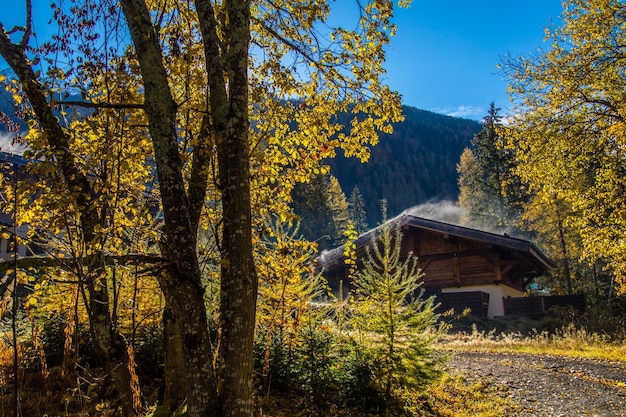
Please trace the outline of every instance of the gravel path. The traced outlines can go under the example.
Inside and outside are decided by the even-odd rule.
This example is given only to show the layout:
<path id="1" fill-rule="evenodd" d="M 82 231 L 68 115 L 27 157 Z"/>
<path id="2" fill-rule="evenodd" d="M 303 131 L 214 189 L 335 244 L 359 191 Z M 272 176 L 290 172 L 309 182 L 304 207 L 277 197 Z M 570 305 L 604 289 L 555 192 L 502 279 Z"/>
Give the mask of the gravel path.
<path id="1" fill-rule="evenodd" d="M 508 396 L 520 406 L 520 410 L 512 416 L 518 417 L 579 417 L 584 416 L 607 417 L 626 417 L 626 364 L 587 359 L 576 359 L 545 355 L 534 355 L 514 353 L 493 353 L 461 352 L 449 361 L 450 370 L 457 370 L 470 380 L 481 379 L 495 385 L 503 396 Z"/>

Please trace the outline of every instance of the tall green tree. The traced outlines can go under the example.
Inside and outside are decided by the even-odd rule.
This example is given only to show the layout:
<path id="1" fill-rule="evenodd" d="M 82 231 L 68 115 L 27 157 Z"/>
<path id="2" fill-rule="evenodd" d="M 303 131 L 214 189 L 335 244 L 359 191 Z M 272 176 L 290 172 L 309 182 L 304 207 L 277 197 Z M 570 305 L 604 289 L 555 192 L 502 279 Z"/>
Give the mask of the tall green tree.
<path id="1" fill-rule="evenodd" d="M 459 192 L 458 202 L 459 206 L 463 208 L 464 215 L 462 221 L 467 224 L 481 224 L 489 210 L 490 200 L 486 192 L 482 186 L 482 172 L 478 164 L 477 158 L 471 149 L 465 148 L 457 165 Z"/>
<path id="2" fill-rule="evenodd" d="M 330 249 L 343 244 L 343 233 L 347 229 L 348 215 L 348 204 L 345 196 L 336 178 L 329 174 L 319 174 L 308 183 L 297 184 L 294 188 L 292 195 L 294 213 L 300 217 L 300 231 L 305 238 L 317 242 L 319 250 Z"/>
<path id="3" fill-rule="evenodd" d="M 590 0 L 569 0 L 564 3 L 563 24 L 548 31 L 551 47 L 535 56 L 506 59 L 503 67 L 509 78 L 512 94 L 519 107 L 512 124 L 518 131 L 520 172 L 533 189 L 551 189 L 573 215 L 566 220 L 579 230 L 583 246 L 582 257 L 591 263 L 603 259 L 615 275 L 617 291 L 626 293 L 626 218 L 625 214 L 626 198 L 625 115 L 626 102 L 623 93 L 625 86 L 623 46 L 626 41 L 624 26 L 625 5 L 620 1 Z"/>
<path id="4" fill-rule="evenodd" d="M 362 195 L 358 187 L 356 184 L 350 195 L 348 202 L 348 209 L 349 219 L 354 226 L 355 230 L 359 235 L 366 232 L 369 228 L 367 222 L 367 214 L 365 210 L 365 203 Z"/>
<path id="5" fill-rule="evenodd" d="M 354 31 L 328 25 L 332 8 L 328 1 L 266 2 L 198 0 L 191 2 L 120 0 L 121 12 L 111 0 L 72 2 L 67 14 L 65 2 L 55 3 L 55 16 L 64 35 L 38 49 L 31 47 L 32 12 L 30 0 L 26 0 L 27 22 L 23 27 L 7 30 L 0 24 L 0 52 L 18 77 L 15 96 L 27 101 L 34 114 L 30 128 L 37 134 L 39 149 L 61 174 L 67 202 L 77 209 L 76 220 L 86 247 L 89 262 L 94 262 L 85 282 L 93 287 L 94 329 L 100 329 L 105 344 L 117 328 L 110 306 L 114 295 L 106 292 L 103 251 L 93 251 L 99 241 L 104 197 L 88 172 L 96 159 L 76 152 L 74 130 L 53 113 L 60 100 L 52 92 L 78 90 L 83 97 L 82 106 L 93 108 L 96 117 L 105 109 L 115 109 L 120 123 L 136 112 L 142 121 L 124 126 L 133 134 L 149 140 L 150 146 L 143 148 L 143 167 L 157 169 L 157 196 L 165 224 L 158 232 L 161 261 L 155 274 L 180 345 L 179 361 L 186 371 L 176 373 L 178 398 L 187 398 L 187 413 L 194 417 L 219 412 L 226 416 L 253 416 L 252 353 L 258 284 L 253 255 L 259 231 L 270 212 L 287 219 L 292 188 L 298 183 L 308 181 L 323 170 L 320 163 L 341 148 L 346 155 L 366 159 L 380 132 L 390 132 L 392 123 L 401 120 L 399 96 L 382 83 L 385 47 L 396 29 L 392 22 L 394 2 L 382 0 L 355 3 Z M 213 235 L 217 250 L 220 285 L 220 341 L 212 340 L 207 327 L 202 269 L 197 254 L 200 227 Z M 119 356 L 105 356 L 110 367 L 121 373 L 114 380 L 120 393 L 129 385 L 123 374 L 128 367 L 121 348 Z M 348 130 L 333 117 L 339 113 L 349 114 Z M 86 114 L 81 126 L 89 130 L 93 118 Z M 214 362 L 213 346 L 220 345 L 219 360 Z M 33 70 L 38 61 L 47 65 L 43 72 Z M 103 80 L 99 90 L 91 89 L 94 79 Z M 114 43 L 129 38 L 133 45 Z M 60 208 L 54 215 L 64 217 Z"/>
<path id="6" fill-rule="evenodd" d="M 524 199 L 524 188 L 516 173 L 514 156 L 510 139 L 507 135 L 501 120 L 500 109 L 491 103 L 487 116 L 484 117 L 482 130 L 473 137 L 471 150 L 465 150 L 457 167 L 457 171 L 460 175 L 459 181 L 460 191 L 459 203 L 466 211 L 467 220 L 472 224 L 484 227 L 489 227 L 499 230 L 516 227 L 519 220 L 520 204 Z"/>

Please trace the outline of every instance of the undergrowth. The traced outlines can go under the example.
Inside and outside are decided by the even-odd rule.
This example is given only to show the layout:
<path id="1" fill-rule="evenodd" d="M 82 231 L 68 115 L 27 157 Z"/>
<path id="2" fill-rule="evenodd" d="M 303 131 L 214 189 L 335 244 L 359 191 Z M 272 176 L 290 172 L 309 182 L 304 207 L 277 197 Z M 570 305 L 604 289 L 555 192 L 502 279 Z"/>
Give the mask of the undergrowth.
<path id="1" fill-rule="evenodd" d="M 341 335 L 331 331 L 327 324 L 311 327 L 303 334 L 304 340 L 288 362 L 288 356 L 283 356 L 283 368 L 277 366 L 276 383 L 282 377 L 285 384 L 290 383 L 293 388 L 277 385 L 265 392 L 260 383 L 257 395 L 258 415 L 270 417 L 310 417 L 317 416 L 372 417 L 393 416 L 446 417 L 450 416 L 483 417 L 510 415 L 516 409 L 516 405 L 487 380 L 468 381 L 461 375 L 444 374 L 421 389 L 398 388 L 394 393 L 394 402 L 387 402 L 377 393 L 376 386 L 370 384 L 372 375 L 370 367 L 376 366 L 365 353 L 346 345 L 338 349 Z M 491 329 L 487 320 L 480 321 L 466 330 L 441 335 L 437 347 L 437 351 L 498 351 L 525 352 L 531 354 L 550 354 L 601 359 L 626 362 L 626 347 L 623 340 L 605 334 L 590 332 L 571 323 L 556 330 L 528 330 L 526 326 L 535 322 L 513 317 L 507 325 L 498 320 Z M 84 397 L 81 404 L 73 403 L 71 407 L 57 410 L 56 414 L 66 416 L 120 415 L 113 404 L 96 399 L 101 394 L 90 390 L 94 388 L 86 387 L 80 394 Z M 42 378 L 30 378 L 31 385 L 22 386 L 22 399 L 42 413 L 47 412 L 46 397 L 40 395 L 43 384 Z M 4 404 L 7 411 L 11 375 L 8 368 L 11 358 L 9 346 L 3 344 L 3 351 Z M 23 358 L 31 357 L 29 370 L 34 371 L 37 361 L 28 344 L 24 344 Z M 517 330 L 501 331 L 502 326 L 511 326 L 513 322 L 521 325 Z M 71 392 L 65 391 L 65 399 L 76 401 Z M 156 407 L 148 407 L 147 415 L 155 415 Z M 277 359 L 290 352 L 277 353 Z"/>
<path id="2" fill-rule="evenodd" d="M 490 384 L 486 380 L 470 382 L 461 376 L 453 376 L 444 373 L 439 379 L 431 384 L 424 391 L 408 390 L 400 391 L 396 393 L 401 400 L 393 408 L 384 410 L 364 409 L 359 407 L 339 406 L 335 404 L 315 405 L 305 402 L 302 397 L 285 395 L 275 395 L 261 399 L 259 403 L 259 411 L 261 416 L 274 417 L 308 417 L 313 416 L 336 417 L 381 417 L 386 416 L 439 417 L 497 417 L 509 415 L 517 409 L 517 405 L 512 401 L 501 394 L 496 387 Z"/>

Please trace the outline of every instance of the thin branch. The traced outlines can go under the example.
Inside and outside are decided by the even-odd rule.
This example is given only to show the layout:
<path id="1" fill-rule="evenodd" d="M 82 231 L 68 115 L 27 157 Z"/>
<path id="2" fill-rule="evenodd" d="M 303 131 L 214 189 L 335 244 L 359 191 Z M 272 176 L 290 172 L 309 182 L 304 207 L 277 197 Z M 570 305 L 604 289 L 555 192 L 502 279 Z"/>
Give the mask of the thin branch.
<path id="1" fill-rule="evenodd" d="M 578 91 L 585 103 L 590 104 L 595 104 L 603 106 L 612 111 L 612 113 L 606 113 L 607 116 L 613 117 L 621 122 L 624 122 L 624 118 L 619 114 L 619 110 L 612 103 L 607 100 L 599 98 L 591 98 L 586 95 L 583 91 Z"/>
<path id="2" fill-rule="evenodd" d="M 119 109 L 144 109 L 144 104 L 140 103 L 129 103 L 125 104 L 119 103 L 103 103 L 80 101 L 55 101 L 54 104 L 58 105 L 77 106 L 89 108 L 96 108 Z"/>
<path id="3" fill-rule="evenodd" d="M 66 269 L 68 264 L 75 264 L 79 262 L 83 264 L 89 261 L 92 257 L 66 258 L 40 257 L 27 257 L 16 260 L 18 262 L 8 262 L 6 261 L 0 262 L 0 273 L 3 273 L 14 268 L 20 269 L 41 268 L 47 268 L 60 267 Z M 112 255 L 104 256 L 104 261 L 106 265 L 136 265 L 143 264 L 152 265 L 152 267 L 160 266 L 161 267 L 167 266 L 169 261 L 158 255 L 132 254 L 127 255 L 113 256 Z"/>
<path id="4" fill-rule="evenodd" d="M 5 32 L 7 35 L 11 35 L 17 32 L 25 32 L 19 44 L 21 48 L 25 49 L 32 34 L 32 0 L 26 0 L 26 22 L 25 26 L 21 26 L 17 25 L 10 30 Z M 4 26 L 0 23 L 0 30 L 4 30 Z"/>
<path id="5" fill-rule="evenodd" d="M 320 66 L 319 62 L 310 55 L 300 47 L 294 43 L 284 37 L 276 31 L 268 26 L 257 18 L 251 16 L 251 20 L 258 24 L 278 40 L 302 56 L 308 61 L 318 67 Z"/>
<path id="6" fill-rule="evenodd" d="M 25 48 L 28 44 L 32 31 L 33 22 L 32 15 L 32 0 L 26 0 L 26 23 L 25 32 L 20 43 L 21 48 Z"/>

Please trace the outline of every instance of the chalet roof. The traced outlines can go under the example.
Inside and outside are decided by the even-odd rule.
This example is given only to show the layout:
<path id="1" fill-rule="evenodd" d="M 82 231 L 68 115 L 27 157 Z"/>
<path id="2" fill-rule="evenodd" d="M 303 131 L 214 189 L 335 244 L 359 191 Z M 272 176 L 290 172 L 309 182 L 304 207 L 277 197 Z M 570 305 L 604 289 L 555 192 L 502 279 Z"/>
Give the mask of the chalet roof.
<path id="1" fill-rule="evenodd" d="M 415 228 L 465 239 L 483 242 L 500 248 L 513 250 L 528 256 L 548 271 L 554 269 L 554 264 L 532 243 L 526 240 L 512 237 L 506 234 L 501 235 L 476 229 L 428 219 L 414 216 L 410 214 L 404 213 L 393 219 L 389 220 L 386 224 L 391 226 L 392 231 L 398 228 Z M 322 253 L 319 258 L 319 263 L 322 267 L 333 263 L 343 257 L 344 250 L 344 246 Z M 357 249 L 368 244 L 377 237 L 381 230 L 382 225 L 377 227 L 359 236 L 355 243 Z"/>

